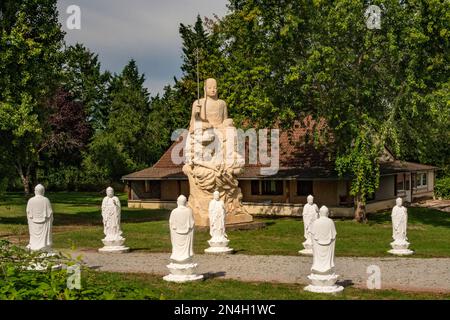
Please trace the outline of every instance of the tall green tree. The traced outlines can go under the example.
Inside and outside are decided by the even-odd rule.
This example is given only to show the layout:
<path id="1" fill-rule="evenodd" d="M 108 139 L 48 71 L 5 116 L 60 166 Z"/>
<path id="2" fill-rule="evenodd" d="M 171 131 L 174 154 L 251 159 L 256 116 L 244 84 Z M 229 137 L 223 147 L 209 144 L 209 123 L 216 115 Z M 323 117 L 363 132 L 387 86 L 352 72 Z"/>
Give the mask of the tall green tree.
<path id="1" fill-rule="evenodd" d="M 144 86 L 145 78 L 139 72 L 135 61 L 131 60 L 124 68 L 121 74 L 114 76 L 111 81 L 109 96 L 111 103 L 109 109 L 109 119 L 105 129 L 96 133 L 89 149 L 89 153 L 85 161 L 86 170 L 93 174 L 100 169 L 104 174 L 104 179 L 110 179 L 117 182 L 122 175 L 145 167 L 157 160 L 155 156 L 152 132 L 148 126 L 148 122 L 150 111 L 149 93 Z"/>
<path id="2" fill-rule="evenodd" d="M 104 72 L 101 71 L 101 65 L 98 59 L 98 55 L 92 52 L 82 44 L 77 43 L 76 45 L 67 47 L 64 53 L 64 63 L 62 71 L 63 75 L 63 86 L 76 100 L 81 102 L 85 107 L 88 119 L 94 129 L 99 130 L 105 128 L 108 120 L 108 86 L 111 75 L 108 71 Z"/>
<path id="3" fill-rule="evenodd" d="M 43 123 L 48 116 L 48 111 L 45 104 L 57 85 L 61 63 L 61 50 L 64 34 L 58 21 L 58 15 L 56 7 L 56 0 L 27 0 L 17 1 L 7 0 L 2 2 L 0 7 L 2 16 L 0 27 L 0 85 L 2 89 L 0 93 L 0 144 L 4 146 L 5 150 L 6 161 L 13 164 L 22 181 L 25 193 L 29 193 L 32 178 L 41 148 L 44 135 Z"/>
<path id="4" fill-rule="evenodd" d="M 396 0 L 369 2 L 382 8 L 381 29 L 368 29 L 364 15 L 369 3 L 357 0 L 329 1 L 307 1 L 229 0 L 230 13 L 219 22 L 215 29 L 222 45 L 220 50 L 224 69 L 220 83 L 231 112 L 237 119 L 248 120 L 255 125 L 268 125 L 279 123 L 291 126 L 294 121 L 306 114 L 311 114 L 317 118 L 325 118 L 333 134 L 331 142 L 336 158 L 336 166 L 341 175 L 352 178 L 351 192 L 355 197 L 355 220 L 365 221 L 365 202 L 379 185 L 379 156 L 387 144 L 400 158 L 439 163 L 438 154 L 448 155 L 448 128 L 449 124 L 448 91 L 449 72 L 448 35 L 449 2 L 436 0 L 400 2 Z"/>

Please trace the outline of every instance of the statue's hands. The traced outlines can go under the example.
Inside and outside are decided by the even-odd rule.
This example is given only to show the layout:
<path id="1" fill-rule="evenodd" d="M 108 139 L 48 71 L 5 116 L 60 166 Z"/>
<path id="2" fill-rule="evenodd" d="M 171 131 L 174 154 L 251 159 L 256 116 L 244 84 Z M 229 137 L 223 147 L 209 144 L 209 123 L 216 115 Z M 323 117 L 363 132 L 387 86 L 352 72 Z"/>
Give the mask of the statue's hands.
<path id="1" fill-rule="evenodd" d="M 199 115 L 201 111 L 201 105 L 199 104 L 198 103 L 195 107 L 194 113 L 197 115 Z"/>

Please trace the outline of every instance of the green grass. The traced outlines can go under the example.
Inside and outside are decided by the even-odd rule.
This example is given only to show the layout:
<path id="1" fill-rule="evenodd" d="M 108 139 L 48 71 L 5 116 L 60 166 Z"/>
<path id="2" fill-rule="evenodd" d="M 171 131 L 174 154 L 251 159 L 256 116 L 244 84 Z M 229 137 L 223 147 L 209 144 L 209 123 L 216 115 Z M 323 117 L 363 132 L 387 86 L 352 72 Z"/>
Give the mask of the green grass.
<path id="1" fill-rule="evenodd" d="M 331 299 L 344 300 L 365 300 L 420 299 L 450 299 L 450 294 L 432 293 L 412 293 L 393 290 L 365 290 L 348 287 L 341 293 L 335 295 L 317 294 L 304 291 L 304 285 L 296 284 L 261 283 L 250 283 L 233 280 L 209 279 L 202 281 L 180 284 L 166 282 L 160 277 L 147 274 L 124 274 L 101 272 L 103 273 L 95 272 L 93 275 L 93 283 L 98 283 L 105 287 L 111 287 L 113 291 L 116 288 L 133 288 L 137 292 L 152 292 L 154 296 L 164 299 L 178 300 L 182 299 L 191 300 L 203 299 L 212 300 L 268 300 L 272 299 L 283 300 L 327 300 Z"/>
<path id="2" fill-rule="evenodd" d="M 48 197 L 52 201 L 54 212 L 54 247 L 59 248 L 98 248 L 102 246 L 103 230 L 100 209 L 102 194 L 84 193 L 48 193 Z M 301 219 L 291 218 L 259 219 L 267 223 L 267 228 L 260 230 L 228 231 L 232 246 L 240 254 L 262 254 L 297 255 L 303 240 L 303 226 Z M 336 249 L 336 256 L 390 256 L 387 252 L 391 238 L 390 211 L 370 216 L 368 224 L 360 224 L 350 220 L 335 220 L 338 234 Z M 171 248 L 168 225 L 169 210 L 161 210 L 127 209 L 126 195 L 120 194 L 122 205 L 122 228 L 127 239 L 126 244 L 134 250 L 144 250 L 152 252 L 169 252 Z M 411 243 L 411 248 L 417 252 L 413 257 L 450 257 L 450 214 L 426 208 L 410 208 L 408 237 Z M 20 244 L 25 244 L 28 240 L 28 231 L 25 213 L 26 200 L 21 194 L 11 193 L 0 199 L 0 235 Z M 201 252 L 208 247 L 209 232 L 195 232 L 195 251 Z"/>

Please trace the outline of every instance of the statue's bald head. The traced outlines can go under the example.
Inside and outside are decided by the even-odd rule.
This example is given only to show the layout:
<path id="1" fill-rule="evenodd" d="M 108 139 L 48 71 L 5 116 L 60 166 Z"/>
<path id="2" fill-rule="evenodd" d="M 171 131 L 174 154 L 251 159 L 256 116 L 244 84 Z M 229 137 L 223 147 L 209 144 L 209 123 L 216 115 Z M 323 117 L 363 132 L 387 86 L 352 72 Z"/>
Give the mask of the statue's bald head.
<path id="1" fill-rule="evenodd" d="M 322 206 L 319 211 L 320 218 L 321 217 L 328 217 L 329 213 L 329 209 L 325 206 Z"/>
<path id="2" fill-rule="evenodd" d="M 113 197 L 114 195 L 114 189 L 112 187 L 108 187 L 106 190 L 106 193 L 108 197 Z"/>
<path id="3" fill-rule="evenodd" d="M 45 193 L 45 189 L 43 185 L 39 184 L 37 186 L 36 184 L 34 191 L 35 189 L 35 193 L 36 197 L 38 195 L 43 196 Z"/>
<path id="4" fill-rule="evenodd" d="M 401 205 L 402 207 L 403 202 L 402 198 L 398 197 L 396 200 L 396 205 L 400 207 Z"/>
<path id="5" fill-rule="evenodd" d="M 220 199 L 220 195 L 219 191 L 216 190 L 215 192 L 214 190 L 213 197 L 215 200 L 219 200 Z"/>
<path id="6" fill-rule="evenodd" d="M 208 97 L 216 98 L 217 96 L 217 81 L 213 78 L 207 78 L 204 85 L 205 95 Z"/>
<path id="7" fill-rule="evenodd" d="M 186 206 L 187 200 L 187 199 L 184 195 L 180 195 L 177 199 L 177 205 L 180 206 Z"/>
<path id="8" fill-rule="evenodd" d="M 314 197 L 312 195 L 308 195 L 307 199 L 307 203 L 309 204 L 313 204 Z"/>

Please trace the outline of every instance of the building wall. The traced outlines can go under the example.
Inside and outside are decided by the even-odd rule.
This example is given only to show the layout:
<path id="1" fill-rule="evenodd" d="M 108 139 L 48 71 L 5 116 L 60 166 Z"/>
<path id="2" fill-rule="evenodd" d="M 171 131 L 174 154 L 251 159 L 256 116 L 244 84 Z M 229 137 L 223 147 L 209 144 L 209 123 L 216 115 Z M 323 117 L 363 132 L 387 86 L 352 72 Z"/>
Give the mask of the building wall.
<path id="1" fill-rule="evenodd" d="M 314 202 L 320 206 L 324 205 L 329 206 L 338 206 L 339 202 L 337 190 L 338 190 L 338 181 L 336 180 L 328 181 L 313 181 L 313 188 Z"/>
<path id="2" fill-rule="evenodd" d="M 160 186 L 159 181 L 153 181 L 150 188 L 149 192 L 146 192 L 145 185 L 145 181 L 132 181 L 131 184 L 131 199 L 137 200 L 144 199 L 159 199 L 161 195 L 160 192 Z"/>
<path id="3" fill-rule="evenodd" d="M 241 189 L 243 196 L 243 202 L 259 202 L 280 203 L 284 203 L 286 200 L 286 188 L 284 188 L 284 194 L 282 195 L 252 195 L 251 190 L 251 181 L 249 180 L 240 180 L 239 182 L 239 186 Z"/>
<path id="4" fill-rule="evenodd" d="M 384 176 L 380 177 L 380 181 L 379 188 L 376 190 L 375 195 L 375 200 L 386 200 L 391 199 L 396 196 L 395 191 L 395 176 L 391 175 L 393 176 Z"/>
<path id="5" fill-rule="evenodd" d="M 304 204 L 307 200 L 307 196 L 297 196 L 297 180 L 288 180 L 284 181 L 284 195 L 251 195 L 251 181 L 247 180 L 240 180 L 239 185 L 243 194 L 243 202 L 265 203 L 277 203 Z M 320 203 L 321 205 L 334 206 L 339 204 L 338 189 L 338 181 L 331 180 L 323 181 L 317 181 L 313 181 L 313 194 L 316 203 Z"/>
<path id="6" fill-rule="evenodd" d="M 165 180 L 161 181 L 161 200 L 166 201 L 176 201 L 179 195 L 181 190 L 180 189 L 179 182 L 174 180 Z"/>

